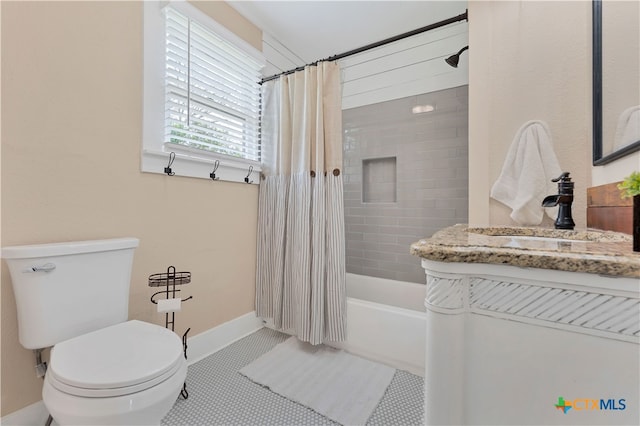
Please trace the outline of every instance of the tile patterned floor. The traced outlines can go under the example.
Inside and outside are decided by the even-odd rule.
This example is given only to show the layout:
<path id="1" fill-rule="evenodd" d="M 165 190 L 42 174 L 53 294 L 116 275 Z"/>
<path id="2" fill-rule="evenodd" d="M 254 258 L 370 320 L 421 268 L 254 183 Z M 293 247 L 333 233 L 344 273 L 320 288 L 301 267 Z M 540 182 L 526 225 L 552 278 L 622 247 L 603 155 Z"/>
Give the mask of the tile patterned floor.
<path id="1" fill-rule="evenodd" d="M 310 426 L 315 425 L 336 425 L 338 424 L 312 410 L 285 398 L 251 381 L 237 371 L 288 338 L 290 336 L 267 328 L 263 328 L 202 360 L 190 366 L 187 379 L 189 398 L 185 400 L 180 398 L 161 423 L 165 426 L 182 425 L 245 425 L 249 426 L 282 425 Z M 387 426 L 406 426 L 423 424 L 423 378 L 398 369 L 384 396 L 368 421 L 366 425 Z"/>

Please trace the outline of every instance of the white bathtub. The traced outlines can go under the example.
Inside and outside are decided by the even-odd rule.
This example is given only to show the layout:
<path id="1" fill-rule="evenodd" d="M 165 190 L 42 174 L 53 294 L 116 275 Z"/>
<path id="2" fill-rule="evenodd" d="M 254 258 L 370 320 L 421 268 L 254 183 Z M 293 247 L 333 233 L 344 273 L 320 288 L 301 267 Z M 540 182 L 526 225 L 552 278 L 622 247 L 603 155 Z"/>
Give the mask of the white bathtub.
<path id="1" fill-rule="evenodd" d="M 386 364 L 424 377 L 426 338 L 425 285 L 391 280 L 347 273 L 347 318 L 348 328 L 347 341 L 332 345 L 357 355 L 381 362 Z"/>

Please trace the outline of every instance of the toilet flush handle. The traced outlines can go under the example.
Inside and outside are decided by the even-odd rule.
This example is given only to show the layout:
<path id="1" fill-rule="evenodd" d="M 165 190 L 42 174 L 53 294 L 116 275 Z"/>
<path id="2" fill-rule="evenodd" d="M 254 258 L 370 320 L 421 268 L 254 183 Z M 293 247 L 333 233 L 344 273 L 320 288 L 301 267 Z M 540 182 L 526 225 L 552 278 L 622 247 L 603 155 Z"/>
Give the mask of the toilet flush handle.
<path id="1" fill-rule="evenodd" d="M 56 269 L 56 265 L 52 263 L 47 263 L 40 266 L 32 266 L 22 271 L 25 273 L 42 272 L 50 272 Z"/>

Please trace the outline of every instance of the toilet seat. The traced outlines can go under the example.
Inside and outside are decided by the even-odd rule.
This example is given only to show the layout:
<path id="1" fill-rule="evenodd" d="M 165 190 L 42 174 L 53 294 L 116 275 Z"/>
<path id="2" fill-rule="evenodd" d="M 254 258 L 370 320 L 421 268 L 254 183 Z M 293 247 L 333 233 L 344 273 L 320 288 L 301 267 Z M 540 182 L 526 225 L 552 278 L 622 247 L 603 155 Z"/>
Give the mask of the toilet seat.
<path id="1" fill-rule="evenodd" d="M 164 381 L 176 373 L 184 362 L 182 342 L 176 334 L 169 330 L 154 324 L 133 320 L 105 328 L 58 343 L 52 350 L 46 378 L 52 386 L 61 391 L 75 396 L 92 397 L 111 397 L 140 392 Z"/>

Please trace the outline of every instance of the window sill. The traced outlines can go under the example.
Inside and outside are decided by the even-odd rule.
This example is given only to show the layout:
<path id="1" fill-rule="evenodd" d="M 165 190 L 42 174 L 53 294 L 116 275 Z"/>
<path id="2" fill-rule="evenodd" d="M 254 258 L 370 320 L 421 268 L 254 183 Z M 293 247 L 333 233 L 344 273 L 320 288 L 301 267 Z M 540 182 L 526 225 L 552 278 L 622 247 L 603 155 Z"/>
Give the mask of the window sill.
<path id="1" fill-rule="evenodd" d="M 261 167 L 255 162 L 234 161 L 225 156 L 206 153 L 201 154 L 195 153 L 188 149 L 172 144 L 166 151 L 143 149 L 142 154 L 141 168 L 142 172 L 165 174 L 164 170 L 168 165 L 170 152 L 175 152 L 175 159 L 171 166 L 172 172 L 177 176 L 207 179 L 211 180 L 210 175 L 213 171 L 217 159 L 220 165 L 215 172 L 216 180 L 246 183 L 245 178 L 248 178 L 250 184 L 259 185 Z M 251 172 L 248 170 L 252 167 Z"/>

